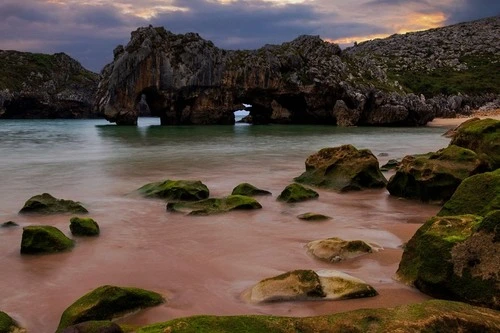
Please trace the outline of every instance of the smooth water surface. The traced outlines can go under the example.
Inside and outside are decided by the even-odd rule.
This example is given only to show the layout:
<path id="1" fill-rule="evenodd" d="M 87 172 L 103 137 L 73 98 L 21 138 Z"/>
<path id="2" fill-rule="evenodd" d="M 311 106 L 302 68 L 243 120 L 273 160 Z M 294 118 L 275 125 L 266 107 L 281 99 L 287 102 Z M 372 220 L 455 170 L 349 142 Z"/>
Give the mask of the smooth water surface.
<path id="1" fill-rule="evenodd" d="M 0 229 L 0 310 L 7 312 L 32 332 L 54 332 L 63 310 L 84 293 L 104 284 L 139 287 L 154 290 L 166 295 L 169 300 L 166 304 L 122 319 L 125 323 L 144 324 L 197 314 L 267 314 L 301 316 L 324 314 L 365 307 L 392 306 L 425 300 L 426 296 L 393 280 L 402 252 L 401 247 L 425 219 L 435 214 L 439 207 L 390 197 L 384 189 L 342 194 L 320 190 L 319 200 L 290 205 L 277 202 L 276 198 L 284 187 L 304 171 L 304 162 L 307 156 L 322 148 L 348 144 L 372 150 L 381 163 L 410 154 L 430 152 L 446 146 L 450 140 L 441 136 L 446 128 L 340 128 L 328 126 L 252 126 L 241 124 L 234 126 L 160 127 L 156 118 L 142 118 L 138 127 L 119 127 L 100 120 L 0 120 L 0 223 L 11 220 L 21 225 L 16 228 Z M 378 297 L 345 301 L 250 304 L 243 297 L 244 292 L 259 280 L 295 269 L 338 269 L 364 279 L 380 292 Z M 140 198 L 133 191 L 146 183 L 166 179 L 195 179 L 203 181 L 210 189 L 212 196 L 227 196 L 238 183 L 248 182 L 272 192 L 274 196 L 258 198 L 263 206 L 263 210 L 238 212 L 208 217 L 185 216 L 166 212 L 164 201 Z M 18 215 L 18 211 L 29 197 L 46 191 L 59 198 L 81 201 L 101 227 L 101 236 L 93 239 L 76 238 L 76 246 L 71 252 L 39 256 L 21 256 L 19 252 L 23 225 L 43 224 L 56 226 L 69 236 L 69 215 L 44 216 Z M 307 242 L 328 237 L 365 240 L 377 243 L 384 247 L 383 251 L 336 264 L 317 261 L 306 254 L 304 246 Z M 317 223 L 300 221 L 295 216 L 310 211 L 331 215 L 333 220 Z"/>

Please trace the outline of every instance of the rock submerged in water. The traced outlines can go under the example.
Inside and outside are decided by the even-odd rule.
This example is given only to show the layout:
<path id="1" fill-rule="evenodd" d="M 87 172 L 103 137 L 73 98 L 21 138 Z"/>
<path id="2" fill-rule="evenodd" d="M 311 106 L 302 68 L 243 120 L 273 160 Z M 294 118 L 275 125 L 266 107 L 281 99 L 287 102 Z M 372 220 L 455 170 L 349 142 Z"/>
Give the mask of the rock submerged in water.
<path id="1" fill-rule="evenodd" d="M 70 229 L 72 234 L 76 236 L 98 236 L 100 232 L 99 226 L 95 220 L 91 218 L 74 217 L 70 219 Z"/>
<path id="2" fill-rule="evenodd" d="M 138 192 L 144 196 L 150 198 L 159 198 L 174 201 L 196 201 L 208 198 L 209 196 L 209 190 L 207 186 L 200 181 L 186 180 L 166 180 L 164 181 L 149 183 L 138 189 Z"/>
<path id="3" fill-rule="evenodd" d="M 439 216 L 432 218 L 421 227 L 406 245 L 397 273 L 398 278 L 402 281 L 415 286 L 421 291 L 435 297 L 456 300 L 500 310 L 500 273 L 499 269 L 500 265 L 500 210 L 496 210 L 483 217 L 475 215 Z"/>
<path id="4" fill-rule="evenodd" d="M 80 298 L 67 308 L 62 315 L 56 332 L 60 333 L 69 326 L 89 321 L 93 321 L 110 320 L 141 309 L 158 305 L 166 301 L 160 294 L 150 291 L 138 288 L 124 287 L 106 285 L 95 289 Z"/>
<path id="5" fill-rule="evenodd" d="M 250 289 L 249 301 L 256 302 L 288 301 L 307 300 L 333 300 L 377 296 L 377 291 L 363 281 L 342 272 L 331 270 L 324 270 L 316 272 L 312 270 L 296 270 L 273 277 L 262 280 Z"/>
<path id="6" fill-rule="evenodd" d="M 124 332 L 119 325 L 111 321 L 87 321 L 74 325 L 70 326 L 61 331 L 60 333 L 122 333 Z"/>
<path id="7" fill-rule="evenodd" d="M 271 192 L 270 192 L 266 190 L 260 189 L 248 183 L 241 183 L 234 188 L 232 192 L 232 195 L 237 195 L 252 196 L 271 195 Z"/>
<path id="8" fill-rule="evenodd" d="M 412 199 L 418 199 L 422 201 L 445 201 L 449 199 L 464 179 L 483 170 L 485 166 L 478 157 L 476 153 L 471 150 L 453 145 L 448 147 L 431 153 L 411 156 L 406 156 L 402 161 L 397 169 L 396 173 L 391 177 L 387 185 L 387 189 L 392 196 L 402 197 Z"/>
<path id="9" fill-rule="evenodd" d="M 327 332 L 377 333 L 384 332 L 399 332 L 404 333 L 427 332 L 467 332 L 498 333 L 500 322 L 498 312 L 490 309 L 472 306 L 464 303 L 439 300 L 430 300 L 425 302 L 400 306 L 393 308 L 363 309 L 321 316 L 305 317 L 284 317 L 257 315 L 233 316 L 197 316 L 175 319 L 162 323 L 158 323 L 138 329 L 136 333 L 147 333 L 222 332 L 226 333 L 241 332 L 295 333 L 299 331 L 304 333 Z"/>
<path id="10" fill-rule="evenodd" d="M 500 209 L 500 168 L 495 171 L 476 175 L 465 179 L 456 190 L 448 201 L 444 205 L 437 215 L 442 216 L 453 215 L 472 214 L 484 216 L 491 211 Z"/>
<path id="11" fill-rule="evenodd" d="M 346 241 L 335 237 L 326 239 L 312 241 L 306 244 L 306 248 L 311 255 L 321 260 L 332 262 L 337 262 L 348 259 L 357 257 L 365 254 L 379 251 L 381 247 L 373 245 L 361 240 Z"/>
<path id="12" fill-rule="evenodd" d="M 292 203 L 304 201 L 318 198 L 319 194 L 313 190 L 296 183 L 294 183 L 285 187 L 285 188 L 277 198 L 278 201 L 283 201 L 288 203 Z"/>
<path id="13" fill-rule="evenodd" d="M 40 225 L 35 225 L 31 226 L 23 227 L 23 231 L 21 245 L 21 254 L 39 254 L 60 252 L 70 250 L 74 245 L 74 241 L 65 236 L 60 230 L 52 226 Z"/>
<path id="14" fill-rule="evenodd" d="M 15 222 L 13 221 L 8 221 L 3 223 L 0 226 L 2 228 L 8 228 L 20 226 Z"/>
<path id="15" fill-rule="evenodd" d="M 297 216 L 297 218 L 307 221 L 323 221 L 331 219 L 331 217 L 321 214 L 310 212 L 306 212 L 308 213 L 301 214 Z"/>
<path id="16" fill-rule="evenodd" d="M 44 194 L 34 196 L 29 199 L 24 205 L 24 207 L 18 212 L 22 214 L 31 213 L 50 214 L 65 213 L 76 213 L 74 214 L 88 213 L 88 210 L 79 203 L 71 200 L 59 199 L 54 197 L 48 193 L 42 193 Z"/>
<path id="17" fill-rule="evenodd" d="M 353 145 L 344 145 L 339 147 L 329 148 L 322 149 L 316 153 L 309 156 L 305 161 L 306 171 L 301 175 L 293 180 L 297 182 L 319 187 L 341 191 L 343 192 L 368 188 L 383 188 L 387 182 L 380 170 L 377 158 L 367 149 L 358 150 Z"/>
<path id="18" fill-rule="evenodd" d="M 222 198 L 213 198 L 192 202 L 176 202 L 168 203 L 166 207 L 167 211 L 188 213 L 190 215 L 209 215 L 222 213 L 234 210 L 244 210 L 259 209 L 263 206 L 257 201 L 250 197 L 239 195 L 232 195 Z"/>
<path id="19" fill-rule="evenodd" d="M 19 327 L 15 320 L 11 318 L 8 314 L 2 311 L 0 311 L 0 333 L 24 333 L 28 332 L 23 328 Z"/>

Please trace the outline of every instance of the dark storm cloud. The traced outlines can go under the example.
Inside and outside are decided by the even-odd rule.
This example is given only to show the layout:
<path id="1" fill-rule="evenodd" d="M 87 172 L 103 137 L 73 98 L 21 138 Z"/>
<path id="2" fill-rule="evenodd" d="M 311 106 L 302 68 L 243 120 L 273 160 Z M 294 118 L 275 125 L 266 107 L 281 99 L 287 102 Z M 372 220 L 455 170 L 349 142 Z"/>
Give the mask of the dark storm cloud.
<path id="1" fill-rule="evenodd" d="M 500 1 L 496 0 L 462 0 L 460 6 L 453 6 L 449 8 L 449 16 L 445 24 L 454 24 L 456 23 L 474 20 L 481 18 L 487 17 L 496 16 L 500 15 Z"/>

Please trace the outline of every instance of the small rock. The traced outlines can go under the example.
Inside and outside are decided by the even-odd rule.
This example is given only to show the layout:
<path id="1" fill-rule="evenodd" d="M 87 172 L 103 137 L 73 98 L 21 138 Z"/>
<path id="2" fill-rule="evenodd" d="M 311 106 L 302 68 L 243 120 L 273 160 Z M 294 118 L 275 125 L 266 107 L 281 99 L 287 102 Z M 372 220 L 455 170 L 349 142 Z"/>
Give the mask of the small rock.
<path id="1" fill-rule="evenodd" d="M 310 242 L 306 245 L 308 252 L 316 258 L 330 262 L 338 262 L 347 259 L 354 258 L 367 253 L 377 252 L 382 247 L 373 245 L 361 240 L 346 241 L 339 238 L 327 238 L 329 239 L 317 240 Z"/>
<path id="2" fill-rule="evenodd" d="M 258 209 L 262 208 L 261 204 L 253 198 L 241 195 L 232 195 L 222 198 L 211 198 L 194 202 L 176 202 L 168 203 L 166 207 L 167 211 L 188 213 L 190 215 L 209 215 L 227 212 L 233 210 L 241 210 Z"/>
<path id="3" fill-rule="evenodd" d="M 99 235 L 100 231 L 99 226 L 92 218 L 86 218 L 74 217 L 70 219 L 70 229 L 72 234 L 76 236 L 95 236 Z"/>
<path id="4" fill-rule="evenodd" d="M 322 221 L 326 220 L 331 219 L 331 217 L 324 215 L 316 213 L 309 212 L 297 216 L 299 219 L 309 221 Z"/>
<path id="5" fill-rule="evenodd" d="M 271 195 L 271 192 L 270 192 L 266 190 L 260 189 L 248 183 L 242 183 L 235 187 L 232 192 L 232 195 L 256 196 L 265 195 Z"/>
<path id="6" fill-rule="evenodd" d="M 138 189 L 138 192 L 144 196 L 150 198 L 158 198 L 175 201 L 196 201 L 208 198 L 209 196 L 209 190 L 207 186 L 200 181 L 184 180 L 166 180 L 159 182 L 149 183 Z"/>
<path id="7" fill-rule="evenodd" d="M 19 226 L 16 222 L 10 221 L 9 221 L 2 223 L 0 226 L 0 227 L 5 228 L 7 228 Z"/>
<path id="8" fill-rule="evenodd" d="M 279 201 L 283 201 L 289 203 L 299 202 L 314 199 L 320 195 L 315 191 L 305 187 L 299 184 L 294 183 L 287 186 L 280 194 L 277 199 Z"/>
<path id="9" fill-rule="evenodd" d="M 83 207 L 80 203 L 70 200 L 58 199 L 47 193 L 42 193 L 44 194 L 34 196 L 29 199 L 19 213 L 35 213 L 46 214 L 69 213 L 88 213 L 87 209 Z"/>
<path id="10" fill-rule="evenodd" d="M 74 245 L 74 241 L 65 236 L 60 230 L 51 226 L 33 225 L 35 226 L 28 226 L 23 228 L 23 231 L 21 245 L 21 254 L 34 254 L 51 253 L 65 251 L 71 249 Z"/>

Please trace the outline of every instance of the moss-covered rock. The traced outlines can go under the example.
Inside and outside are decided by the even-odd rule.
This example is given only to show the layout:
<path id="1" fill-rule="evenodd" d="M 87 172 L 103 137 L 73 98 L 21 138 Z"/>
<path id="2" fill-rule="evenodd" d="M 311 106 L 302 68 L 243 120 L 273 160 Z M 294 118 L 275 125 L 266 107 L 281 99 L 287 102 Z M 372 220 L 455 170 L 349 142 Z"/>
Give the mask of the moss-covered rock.
<path id="1" fill-rule="evenodd" d="M 395 159 L 392 159 L 380 167 L 380 170 L 383 171 L 387 171 L 395 169 L 399 166 L 400 163 L 401 162 Z"/>
<path id="2" fill-rule="evenodd" d="M 72 234 L 76 236 L 95 236 L 99 235 L 100 231 L 99 225 L 97 223 L 94 219 L 90 218 L 72 217 L 70 220 L 70 229 Z"/>
<path id="3" fill-rule="evenodd" d="M 109 321 L 87 321 L 74 325 L 70 326 L 61 331 L 61 333 L 122 333 L 124 332 L 121 327 L 117 324 L 113 322 Z"/>
<path id="4" fill-rule="evenodd" d="M 19 327 L 15 320 L 10 317 L 7 313 L 0 311 L 0 333 L 24 333 L 27 331 L 24 329 Z"/>
<path id="5" fill-rule="evenodd" d="M 395 196 L 426 201 L 445 201 L 449 199 L 463 180 L 468 177 L 483 170 L 484 166 L 476 153 L 468 149 L 452 145 L 433 153 L 410 156 L 406 156 L 402 161 L 396 172 L 390 179 L 387 188 L 390 194 Z"/>
<path id="6" fill-rule="evenodd" d="M 497 171 L 475 175 L 464 180 L 456 190 L 451 198 L 444 205 L 437 215 L 440 216 L 472 214 L 484 216 L 491 211 L 500 209 L 500 169 L 496 170 Z"/>
<path id="7" fill-rule="evenodd" d="M 343 146 L 332 148 L 325 148 L 307 158 L 305 163 L 306 171 L 301 175 L 293 180 L 297 182 L 328 189 L 343 191 L 359 190 L 367 188 L 383 188 L 386 184 L 386 180 L 379 168 L 379 164 L 377 158 L 367 149 L 358 150 L 353 145 L 343 145 Z"/>
<path id="8" fill-rule="evenodd" d="M 270 192 L 266 190 L 260 189 L 248 183 L 241 183 L 234 188 L 232 192 L 232 195 L 256 196 L 267 195 L 271 195 L 271 192 Z"/>
<path id="9" fill-rule="evenodd" d="M 474 118 L 463 123 L 455 129 L 452 138 L 451 144 L 467 148 L 472 150 L 479 154 L 480 157 L 489 163 L 491 170 L 494 170 L 500 167 L 500 120 L 490 119 L 484 119 Z"/>
<path id="10" fill-rule="evenodd" d="M 325 239 L 312 241 L 306 244 L 306 248 L 311 255 L 318 259 L 330 262 L 338 262 L 343 260 L 357 257 L 364 254 L 376 252 L 382 248 L 373 244 L 373 245 L 361 240 L 355 240 L 347 241 L 336 237 Z"/>
<path id="11" fill-rule="evenodd" d="M 166 181 L 155 182 L 147 184 L 138 189 L 138 192 L 144 196 L 150 198 L 159 198 L 172 201 L 196 201 L 208 198 L 209 196 L 209 190 L 207 186 L 200 181 L 184 180 L 164 180 Z"/>
<path id="12" fill-rule="evenodd" d="M 1 228 L 9 228 L 19 226 L 16 222 L 12 221 L 8 221 L 3 223 L 0 225 Z"/>
<path id="13" fill-rule="evenodd" d="M 300 300 L 334 300 L 374 296 L 378 294 L 373 288 L 361 280 L 341 272 L 332 270 L 324 270 L 316 272 L 311 270 L 296 270 L 273 277 L 262 280 L 253 287 L 250 292 L 250 301 L 255 302 L 287 301 Z"/>
<path id="14" fill-rule="evenodd" d="M 500 243 L 495 240 L 497 228 L 500 224 L 497 213 L 493 213 L 487 220 L 475 215 L 466 215 L 433 217 L 423 225 L 406 245 L 397 273 L 400 280 L 415 286 L 423 292 L 435 297 L 458 300 L 477 305 L 500 309 L 500 272 L 498 268 L 500 264 Z"/>
<path id="15" fill-rule="evenodd" d="M 245 210 L 258 209 L 262 208 L 261 204 L 253 198 L 240 195 L 231 195 L 223 198 L 211 198 L 194 202 L 172 202 L 167 204 L 167 211 L 187 213 L 191 215 L 209 215 L 222 213 L 234 210 Z"/>
<path id="16" fill-rule="evenodd" d="M 475 307 L 464 303 L 439 300 L 432 300 L 421 303 L 401 306 L 394 308 L 364 309 L 329 315 L 309 317 L 282 317 L 257 315 L 245 316 L 196 316 L 185 318 L 180 318 L 147 326 L 139 329 L 136 333 L 206 333 L 210 332 L 225 333 L 243 332 L 248 333 L 296 333 L 339 332 L 362 333 L 374 333 L 393 332 L 404 333 L 427 332 L 471 332 L 496 333 L 500 328 L 500 319 L 497 311 L 479 307 Z"/>
<path id="17" fill-rule="evenodd" d="M 88 213 L 87 209 L 81 205 L 81 203 L 70 200 L 58 199 L 54 197 L 48 193 L 43 193 L 43 194 L 34 196 L 28 199 L 19 213 L 25 214 L 26 213 L 54 214 L 61 213 L 76 213 L 74 214 Z"/>
<path id="18" fill-rule="evenodd" d="M 158 305 L 166 301 L 160 294 L 147 290 L 136 288 L 105 285 L 98 288 L 88 293 L 77 300 L 64 311 L 61 317 L 58 327 L 57 332 L 61 332 L 66 328 L 73 325 L 89 321 L 94 321 L 109 320 L 145 308 Z"/>
<path id="19" fill-rule="evenodd" d="M 64 251 L 71 249 L 74 245 L 74 241 L 65 236 L 60 230 L 52 226 L 38 225 L 31 226 L 23 227 L 23 231 L 21 245 L 21 254 L 35 254 L 52 253 Z"/>
<path id="20" fill-rule="evenodd" d="M 290 203 L 298 202 L 315 199 L 320 195 L 315 191 L 296 183 L 294 183 L 287 186 L 286 187 L 277 198 L 278 201 L 282 201 Z"/>
<path id="21" fill-rule="evenodd" d="M 323 221 L 331 219 L 331 217 L 321 214 L 310 212 L 306 212 L 308 213 L 301 214 L 297 216 L 297 218 L 307 221 Z"/>

